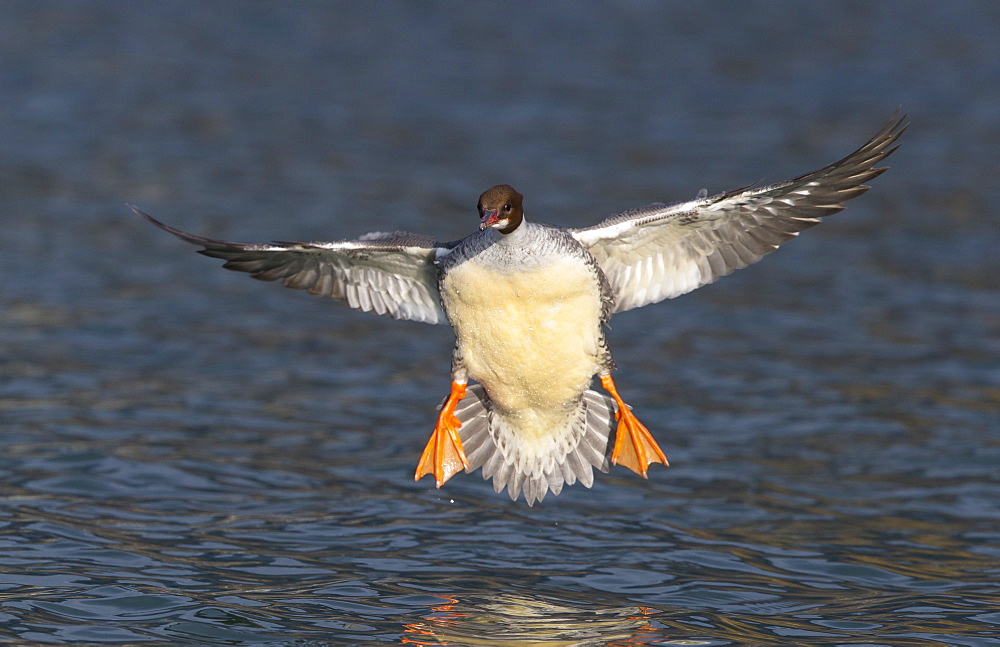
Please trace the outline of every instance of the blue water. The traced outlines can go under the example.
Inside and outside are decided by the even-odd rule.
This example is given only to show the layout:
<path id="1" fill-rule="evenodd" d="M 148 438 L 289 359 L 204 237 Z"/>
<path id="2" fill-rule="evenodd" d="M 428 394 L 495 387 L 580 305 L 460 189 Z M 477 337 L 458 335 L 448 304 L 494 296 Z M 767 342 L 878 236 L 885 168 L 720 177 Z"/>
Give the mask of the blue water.
<path id="1" fill-rule="evenodd" d="M 0 640 L 23 643 L 570 645 L 1000 645 L 1000 189 L 995 168 L 1000 142 L 1000 5 L 991 2 L 530 4 L 524 3 L 10 3 L 0 4 L 0 271 Z M 610 332 L 620 390 L 672 460 L 644 481 L 621 467 L 530 508 L 495 493 L 477 474 L 456 476 L 441 491 L 411 476 L 448 385 L 449 329 L 387 320 L 230 273 L 130 214 L 126 201 L 191 232 L 240 240 L 345 238 L 370 230 L 408 229 L 454 240 L 476 227 L 475 198 L 492 183 L 509 182 L 525 194 L 528 215 L 569 226 L 583 226 L 628 207 L 790 177 L 836 160 L 874 133 L 899 105 L 910 113 L 912 126 L 871 193 L 759 264 L 678 300 L 618 315 Z"/>

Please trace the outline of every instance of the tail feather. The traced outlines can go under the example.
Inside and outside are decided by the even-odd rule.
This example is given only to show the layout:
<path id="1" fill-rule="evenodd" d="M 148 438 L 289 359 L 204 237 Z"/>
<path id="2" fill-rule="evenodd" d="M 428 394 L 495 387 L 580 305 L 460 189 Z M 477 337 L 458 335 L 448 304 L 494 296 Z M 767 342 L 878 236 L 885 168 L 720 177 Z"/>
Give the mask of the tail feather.
<path id="1" fill-rule="evenodd" d="M 562 477 L 562 482 L 559 486 L 560 492 L 564 484 L 570 486 L 571 486 L 577 482 L 577 475 L 570 463 L 570 461 L 564 461 L 560 466 Z M 553 489 L 554 495 L 559 493 Z M 587 484 L 585 480 L 583 484 Z"/>
<path id="2" fill-rule="evenodd" d="M 518 441 L 509 421 L 492 409 L 482 385 L 474 384 L 468 387 L 466 396 L 458 403 L 455 414 L 461 422 L 459 431 L 469 464 L 469 472 L 481 468 L 484 479 L 492 479 L 495 490 L 499 493 L 505 488 L 514 501 L 523 493 L 528 505 L 542 500 L 549 491 L 558 496 L 564 486 L 579 482 L 588 488 L 592 486 L 594 478 L 593 469 L 608 472 L 609 437 L 614 425 L 614 405 L 611 397 L 592 391 L 584 392 L 574 415 L 564 429 L 552 429 L 552 436 L 540 445 L 530 446 Z"/>

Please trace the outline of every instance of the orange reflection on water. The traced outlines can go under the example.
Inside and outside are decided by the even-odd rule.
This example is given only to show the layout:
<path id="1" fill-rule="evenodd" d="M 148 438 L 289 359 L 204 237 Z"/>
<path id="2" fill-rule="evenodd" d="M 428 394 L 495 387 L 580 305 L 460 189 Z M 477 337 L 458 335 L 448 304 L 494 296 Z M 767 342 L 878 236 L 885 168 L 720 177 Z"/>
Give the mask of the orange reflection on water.
<path id="1" fill-rule="evenodd" d="M 464 602 L 454 598 L 443 598 L 446 602 L 432 608 L 433 613 L 424 617 L 424 621 L 404 625 L 402 643 L 426 646 L 457 645 L 525 645 L 553 647 L 570 647 L 574 645 L 599 643 L 620 647 L 646 645 L 664 640 L 665 636 L 650 623 L 649 616 L 656 612 L 647 607 L 597 608 L 582 605 L 574 606 L 572 602 L 545 600 L 521 594 L 502 593 L 495 596 Z"/>

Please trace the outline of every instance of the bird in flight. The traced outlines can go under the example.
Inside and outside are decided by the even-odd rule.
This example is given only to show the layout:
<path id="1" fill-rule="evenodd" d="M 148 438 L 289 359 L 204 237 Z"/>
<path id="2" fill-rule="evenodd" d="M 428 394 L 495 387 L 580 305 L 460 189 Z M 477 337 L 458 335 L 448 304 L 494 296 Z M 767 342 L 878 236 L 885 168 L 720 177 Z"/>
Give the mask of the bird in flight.
<path id="1" fill-rule="evenodd" d="M 163 230 L 201 247 L 200 254 L 225 260 L 225 268 L 347 303 L 352 308 L 407 320 L 451 324 L 456 337 L 451 366 L 451 388 L 417 466 L 415 479 L 432 474 L 438 488 L 459 471 L 480 469 L 499 494 L 505 487 L 514 501 L 522 492 L 528 505 L 579 481 L 588 488 L 593 484 L 593 468 L 606 472 L 611 464 L 624 465 L 645 478 L 651 463 L 667 464 L 667 458 L 650 433 L 623 400 L 611 375 L 615 365 L 603 330 L 613 314 L 677 297 L 755 262 L 868 190 L 866 183 L 886 170 L 875 165 L 893 152 L 906 124 L 897 113 L 872 139 L 841 160 L 791 180 L 763 187 L 746 187 L 709 196 L 703 189 L 694 200 L 669 204 L 656 203 L 622 212 L 587 228 L 562 228 L 526 219 L 523 196 L 506 183 L 487 189 L 478 200 L 479 229 L 459 241 L 440 242 L 429 236 L 404 232 L 366 234 L 353 241 L 246 244 L 205 238 L 174 229 L 132 206 L 135 212 Z M 589 389 L 596 375 L 604 393 Z"/>

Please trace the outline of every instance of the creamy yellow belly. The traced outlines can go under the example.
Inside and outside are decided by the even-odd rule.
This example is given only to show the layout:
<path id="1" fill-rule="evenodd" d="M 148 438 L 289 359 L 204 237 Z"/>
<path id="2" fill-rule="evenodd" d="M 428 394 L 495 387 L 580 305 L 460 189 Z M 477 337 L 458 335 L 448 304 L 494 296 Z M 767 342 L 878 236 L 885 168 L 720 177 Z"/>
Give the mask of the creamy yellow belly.
<path id="1" fill-rule="evenodd" d="M 545 427 L 565 419 L 567 406 L 588 387 L 593 376 L 600 368 L 600 328 L 601 300 L 595 278 L 582 259 L 558 258 L 530 270 L 501 273 L 483 267 L 470 260 L 451 268 L 442 283 L 442 295 L 446 310 L 456 333 L 460 353 L 469 376 L 484 386 L 497 411 L 508 417 L 523 419 L 525 428 L 533 428 L 542 434 Z"/>

